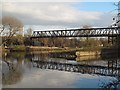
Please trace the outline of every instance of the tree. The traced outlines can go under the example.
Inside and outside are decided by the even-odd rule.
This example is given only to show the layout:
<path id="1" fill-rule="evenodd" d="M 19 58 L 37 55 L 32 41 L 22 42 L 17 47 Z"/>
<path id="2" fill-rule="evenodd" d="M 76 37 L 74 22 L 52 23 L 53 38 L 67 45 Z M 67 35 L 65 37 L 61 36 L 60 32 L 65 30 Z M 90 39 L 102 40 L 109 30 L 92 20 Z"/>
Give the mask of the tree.
<path id="1" fill-rule="evenodd" d="M 23 25 L 21 21 L 14 17 L 3 16 L 5 17 L 2 18 L 2 22 L 3 28 L 0 32 L 0 34 L 4 33 L 6 35 L 7 41 L 9 44 L 9 45 L 13 44 L 13 38 L 18 32 L 22 30 Z M 3 41 L 3 43 L 4 43 L 4 42 Z"/>
<path id="2" fill-rule="evenodd" d="M 2 26 L 2 19 L 0 15 L 0 36 L 3 31 Z"/>
<path id="3" fill-rule="evenodd" d="M 115 40 L 115 46 L 119 47 L 120 49 L 120 35 L 116 37 Z"/>
<path id="4" fill-rule="evenodd" d="M 92 28 L 92 26 L 86 25 L 85 25 L 81 28 L 83 29 L 87 29 Z M 86 41 L 87 43 L 85 44 L 88 44 L 89 38 L 90 37 L 86 37 Z M 90 30 L 87 30 L 87 31 L 84 32 L 87 33 L 89 34 L 90 32 Z"/>
<path id="5" fill-rule="evenodd" d="M 88 25 L 85 25 L 81 28 L 85 29 L 92 28 L 92 27 Z"/>
<path id="6" fill-rule="evenodd" d="M 32 36 L 32 32 L 33 32 L 32 28 L 28 28 L 27 31 L 26 35 L 27 37 L 31 37 Z"/>
<path id="7" fill-rule="evenodd" d="M 4 16 L 2 19 L 3 29 L 0 33 L 0 35 L 3 31 L 8 37 L 9 38 L 10 38 L 14 36 L 18 31 L 22 30 L 23 25 L 21 21 L 14 17 L 12 17 Z"/>

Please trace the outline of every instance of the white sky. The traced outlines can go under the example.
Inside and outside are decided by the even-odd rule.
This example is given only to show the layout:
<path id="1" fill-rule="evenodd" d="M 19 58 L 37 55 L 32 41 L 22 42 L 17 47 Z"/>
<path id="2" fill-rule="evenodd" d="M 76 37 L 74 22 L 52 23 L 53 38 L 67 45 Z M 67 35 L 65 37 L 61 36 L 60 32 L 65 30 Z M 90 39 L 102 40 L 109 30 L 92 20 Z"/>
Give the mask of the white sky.
<path id="1" fill-rule="evenodd" d="M 84 11 L 79 9 L 71 5 L 71 4 L 76 3 L 77 5 L 77 3 L 81 4 L 81 2 L 79 3 L 80 0 L 28 0 L 17 0 L 17 3 L 16 0 L 3 0 L 2 5 L 2 15 L 5 16 L 10 16 L 15 17 L 22 21 L 23 24 L 26 25 L 43 25 L 45 28 L 45 25 L 50 26 L 55 26 L 60 27 L 58 26 L 73 27 L 80 27 L 84 25 L 88 25 L 96 27 L 103 26 L 108 26 L 113 22 L 112 19 L 115 15 L 114 13 L 105 13 L 93 11 L 94 12 Z M 86 0 L 89 1 L 93 1 L 91 0 Z M 96 1 L 100 1 L 98 0 L 93 0 Z M 49 2 L 53 2 L 54 3 L 49 3 Z M 108 1 L 112 1 L 114 0 L 110 0 Z M 105 0 L 107 1 L 109 0 Z M 62 3 L 59 3 L 60 2 Z"/>
<path id="2" fill-rule="evenodd" d="M 4 2 L 118 2 L 120 0 L 1 0 Z"/>

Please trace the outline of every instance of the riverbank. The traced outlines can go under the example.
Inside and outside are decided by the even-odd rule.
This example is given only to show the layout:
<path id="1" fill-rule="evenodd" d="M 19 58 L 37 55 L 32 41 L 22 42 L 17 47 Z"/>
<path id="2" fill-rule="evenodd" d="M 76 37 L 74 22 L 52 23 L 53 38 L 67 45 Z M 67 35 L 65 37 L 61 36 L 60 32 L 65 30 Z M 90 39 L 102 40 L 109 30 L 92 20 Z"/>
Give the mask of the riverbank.
<path id="1" fill-rule="evenodd" d="M 70 52 L 75 51 L 82 50 L 82 48 L 74 48 L 66 47 L 62 48 L 58 47 L 48 47 L 34 46 L 13 46 L 15 47 L 5 48 L 3 46 L 2 51 L 3 52 L 33 52 L 38 53 L 36 52 L 43 53 L 56 53 L 59 52 L 57 53 L 66 52 Z"/>
<path id="2" fill-rule="evenodd" d="M 70 54 L 74 52 L 77 57 L 88 56 L 95 56 L 99 55 L 106 56 L 107 54 L 118 53 L 119 52 L 118 48 L 112 47 L 113 48 L 108 47 L 110 48 L 106 47 L 108 48 L 102 47 L 96 47 L 90 48 L 92 47 L 82 48 L 76 48 L 66 47 L 62 48 L 58 47 L 46 47 L 32 46 L 13 46 L 15 47 L 7 48 L 8 49 L 3 48 L 2 50 L 3 54 L 5 52 L 21 52 L 36 53 L 43 53 L 41 54 L 50 53 L 70 53 Z"/>

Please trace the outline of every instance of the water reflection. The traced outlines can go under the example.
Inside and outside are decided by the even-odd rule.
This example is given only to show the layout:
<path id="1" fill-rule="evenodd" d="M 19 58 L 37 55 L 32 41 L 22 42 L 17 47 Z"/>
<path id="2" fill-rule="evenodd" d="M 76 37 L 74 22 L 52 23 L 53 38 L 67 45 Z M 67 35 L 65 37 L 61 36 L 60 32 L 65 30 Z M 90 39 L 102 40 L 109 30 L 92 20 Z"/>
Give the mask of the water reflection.
<path id="1" fill-rule="evenodd" d="M 56 87 L 76 87 L 85 88 L 86 86 L 89 88 L 91 88 L 106 87 L 101 84 L 104 83 L 107 87 L 110 81 L 111 80 L 119 85 L 120 77 L 120 60 L 119 58 L 113 59 L 105 59 L 101 60 L 101 57 L 95 57 L 94 60 L 91 56 L 88 60 L 82 57 L 82 60 L 74 57 L 74 60 L 72 56 L 71 58 L 73 59 L 69 59 L 68 60 L 67 55 L 46 54 L 36 53 L 29 54 L 27 53 L 21 53 L 15 52 L 4 55 L 3 56 L 3 66 L 2 83 L 3 87 L 32 87 L 32 88 L 36 87 L 42 88 L 47 87 L 51 88 Z M 61 58 L 59 57 L 57 56 L 61 56 Z M 92 82 L 92 86 L 91 84 Z"/>

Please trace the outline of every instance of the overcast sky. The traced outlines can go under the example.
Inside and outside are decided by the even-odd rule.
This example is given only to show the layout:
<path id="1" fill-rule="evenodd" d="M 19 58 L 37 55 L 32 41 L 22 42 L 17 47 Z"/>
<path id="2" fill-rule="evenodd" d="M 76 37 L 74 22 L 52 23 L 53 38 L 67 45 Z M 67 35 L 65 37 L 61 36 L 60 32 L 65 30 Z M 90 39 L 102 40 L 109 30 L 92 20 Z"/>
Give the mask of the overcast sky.
<path id="1" fill-rule="evenodd" d="M 44 0 L 39 0 L 38 2 L 34 0 L 34 1 L 32 0 L 24 2 L 23 1 L 19 2 L 15 2 L 14 0 L 9 1 L 5 0 L 2 4 L 2 15 L 5 16 L 10 16 L 15 17 L 22 21 L 23 24 L 26 25 L 31 25 L 56 26 L 79 27 L 83 26 L 84 25 L 90 25 L 96 27 L 105 26 L 109 26 L 112 22 L 113 24 L 112 18 L 116 16 L 117 10 L 114 10 L 118 8 L 114 5 L 113 4 L 118 2 L 114 2 L 111 0 L 111 2 L 77 2 L 80 0 L 64 0 L 64 2 L 58 2 L 55 0 L 49 0 L 49 2 L 47 2 L 48 0 L 43 1 L 45 2 L 39 2 Z M 50 2 L 53 1 L 55 2 Z M 92 0 L 94 1 L 96 0 Z"/>

